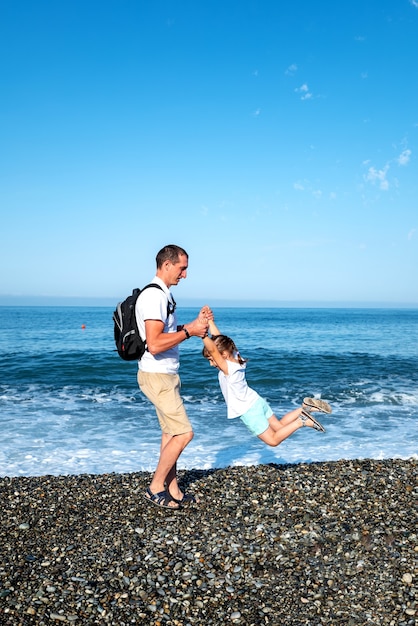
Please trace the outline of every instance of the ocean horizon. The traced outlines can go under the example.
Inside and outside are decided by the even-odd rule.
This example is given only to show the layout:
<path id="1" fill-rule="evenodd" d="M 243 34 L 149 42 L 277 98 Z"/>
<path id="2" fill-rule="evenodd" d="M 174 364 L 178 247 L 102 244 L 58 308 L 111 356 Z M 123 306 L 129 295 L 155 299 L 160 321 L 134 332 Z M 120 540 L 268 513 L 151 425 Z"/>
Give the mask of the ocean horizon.
<path id="1" fill-rule="evenodd" d="M 242 299 L 238 300 L 221 298 L 211 298 L 207 300 L 213 308 L 255 308 L 259 309 L 268 308 L 337 308 L 354 309 L 358 308 L 383 309 L 418 309 L 418 302 L 364 301 L 329 301 L 280 300 Z M 127 292 L 118 296 L 58 296 L 6 294 L 0 294 L 0 307 L 14 306 L 33 307 L 39 306 L 86 307 L 114 307 L 131 292 Z M 199 307 L 206 303 L 207 298 L 181 298 L 182 308 L 192 308 Z"/>

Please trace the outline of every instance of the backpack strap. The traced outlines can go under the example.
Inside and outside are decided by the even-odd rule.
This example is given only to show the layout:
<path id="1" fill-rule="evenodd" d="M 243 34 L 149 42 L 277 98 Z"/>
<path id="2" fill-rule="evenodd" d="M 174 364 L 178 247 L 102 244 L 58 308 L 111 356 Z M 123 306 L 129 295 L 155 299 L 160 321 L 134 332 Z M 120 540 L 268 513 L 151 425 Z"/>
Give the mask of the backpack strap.
<path id="1" fill-rule="evenodd" d="M 140 294 L 141 293 L 146 289 L 150 287 L 154 287 L 159 289 L 163 291 L 162 287 L 159 284 L 155 283 L 149 283 L 140 290 Z"/>
<path id="2" fill-rule="evenodd" d="M 172 303 L 168 297 L 167 300 L 167 318 L 170 314 L 174 313 L 174 311 L 176 307 L 176 302 L 175 302 L 171 294 L 170 294 L 172 299 L 173 299 Z M 159 284 L 155 283 L 150 283 L 143 287 L 143 289 L 139 292 L 141 293 L 146 289 L 152 287 L 158 288 L 162 291 L 164 291 L 162 287 Z"/>

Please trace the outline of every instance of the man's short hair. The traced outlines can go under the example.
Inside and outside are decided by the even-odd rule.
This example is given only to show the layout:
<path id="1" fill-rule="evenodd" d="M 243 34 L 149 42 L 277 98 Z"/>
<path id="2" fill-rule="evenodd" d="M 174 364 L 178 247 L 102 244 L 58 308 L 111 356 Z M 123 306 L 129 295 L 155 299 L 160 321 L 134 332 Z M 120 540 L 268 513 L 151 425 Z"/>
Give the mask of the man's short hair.
<path id="1" fill-rule="evenodd" d="M 157 254 L 156 259 L 157 269 L 161 268 L 164 262 L 168 260 L 175 265 L 181 255 L 185 255 L 188 259 L 188 253 L 182 248 L 174 244 L 170 244 L 163 247 Z"/>

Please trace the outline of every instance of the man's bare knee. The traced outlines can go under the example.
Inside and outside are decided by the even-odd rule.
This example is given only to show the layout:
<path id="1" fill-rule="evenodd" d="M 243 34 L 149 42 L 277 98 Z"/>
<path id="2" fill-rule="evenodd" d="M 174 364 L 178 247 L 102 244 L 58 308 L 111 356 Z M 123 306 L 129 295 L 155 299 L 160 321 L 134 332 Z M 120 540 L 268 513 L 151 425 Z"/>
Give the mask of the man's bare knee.
<path id="1" fill-rule="evenodd" d="M 186 445 L 191 442 L 194 436 L 194 432 L 192 431 L 190 431 L 176 436 L 181 440 L 184 445 Z"/>

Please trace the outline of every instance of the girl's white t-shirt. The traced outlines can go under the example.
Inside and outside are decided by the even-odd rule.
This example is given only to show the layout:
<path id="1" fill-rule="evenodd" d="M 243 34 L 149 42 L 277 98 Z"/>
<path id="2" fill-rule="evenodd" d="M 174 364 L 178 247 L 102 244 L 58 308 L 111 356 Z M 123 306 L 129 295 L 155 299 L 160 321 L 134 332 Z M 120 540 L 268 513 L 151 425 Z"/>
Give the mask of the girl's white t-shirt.
<path id="1" fill-rule="evenodd" d="M 228 419 L 239 417 L 248 411 L 260 397 L 256 391 L 249 387 L 245 376 L 246 364 L 242 364 L 227 360 L 228 375 L 226 375 L 220 370 L 218 374 L 219 384 L 227 406 L 227 415 Z"/>

